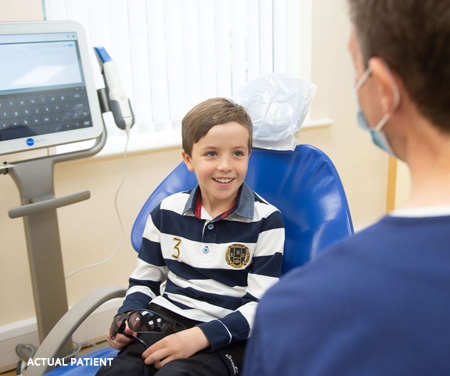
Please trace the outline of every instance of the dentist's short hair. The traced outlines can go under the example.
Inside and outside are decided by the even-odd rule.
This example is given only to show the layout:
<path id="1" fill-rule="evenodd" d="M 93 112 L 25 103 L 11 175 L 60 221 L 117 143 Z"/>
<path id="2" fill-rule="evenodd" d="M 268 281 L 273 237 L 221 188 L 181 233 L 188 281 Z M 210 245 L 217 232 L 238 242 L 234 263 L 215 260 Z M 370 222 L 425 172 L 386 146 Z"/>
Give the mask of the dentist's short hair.
<path id="1" fill-rule="evenodd" d="M 372 57 L 382 57 L 393 71 L 399 75 L 407 92 L 421 114 L 444 132 L 450 134 L 450 0 L 349 0 L 351 18 L 354 25 L 357 39 L 361 47 L 365 63 Z"/>

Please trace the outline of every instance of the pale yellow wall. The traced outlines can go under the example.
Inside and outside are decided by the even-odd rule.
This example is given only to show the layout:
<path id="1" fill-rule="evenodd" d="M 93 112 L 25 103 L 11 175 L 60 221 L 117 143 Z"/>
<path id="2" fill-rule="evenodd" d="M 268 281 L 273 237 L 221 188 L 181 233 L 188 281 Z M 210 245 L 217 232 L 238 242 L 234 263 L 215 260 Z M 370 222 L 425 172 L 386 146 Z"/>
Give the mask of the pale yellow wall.
<path id="1" fill-rule="evenodd" d="M 395 207 L 400 208 L 405 207 L 411 190 L 411 178 L 409 170 L 406 164 L 399 160 L 397 167 L 396 191 L 395 202 Z"/>
<path id="2" fill-rule="evenodd" d="M 385 208 L 387 165 L 387 156 L 372 146 L 369 135 L 359 130 L 356 124 L 356 107 L 352 92 L 353 74 L 350 57 L 346 49 L 349 27 L 344 0 L 313 0 L 313 45 L 312 79 L 318 86 L 312 109 L 312 119 L 326 117 L 334 119 L 335 124 L 328 128 L 301 131 L 300 142 L 313 144 L 325 151 L 335 163 L 343 181 L 356 227 L 365 226 L 382 215 Z M 109 158 L 97 158 L 58 165 L 55 172 L 55 188 L 58 196 L 87 189 L 91 190 L 91 200 L 63 208 L 58 210 L 61 237 L 66 274 L 89 263 L 100 261 L 109 255 L 115 247 L 119 238 L 119 228 L 113 205 L 115 192 L 121 178 L 123 160 L 118 156 Z M 150 193 L 162 179 L 180 160 L 180 148 L 129 155 L 127 179 L 119 198 L 119 205 L 125 227 L 125 243 L 117 255 L 106 265 L 79 273 L 67 281 L 69 304 L 73 304 L 88 292 L 98 287 L 108 285 L 126 285 L 128 276 L 135 264 L 136 254 L 132 251 L 129 239 L 132 224 L 141 206 Z M 3 309 L 0 313 L 0 325 L 31 317 L 34 313 L 22 219 L 11 220 L 7 215 L 8 208 L 19 205 L 18 192 L 10 176 L 0 176 L 0 258 L 0 302 Z M 40 1 L 12 1 L 0 0 L 0 19 L 40 19 Z"/>
<path id="3" fill-rule="evenodd" d="M 369 134 L 359 129 L 356 123 L 356 104 L 352 89 L 354 78 L 353 70 L 350 56 L 347 50 L 347 44 L 350 27 L 347 13 L 346 0 L 313 0 L 312 68 L 312 81 L 319 86 L 313 102 L 312 113 L 312 119 L 324 117 L 331 117 L 335 122 L 332 127 L 320 130 L 305 131 L 299 140 L 304 143 L 310 143 L 324 150 L 334 162 L 343 182 L 348 198 L 355 227 L 365 226 L 377 219 L 384 213 L 385 208 L 387 185 L 387 171 L 388 157 L 384 152 L 373 146 Z"/>
<path id="4" fill-rule="evenodd" d="M 0 21 L 33 21 L 42 20 L 43 18 L 41 1 L 35 0 L 0 0 Z"/>
<path id="5" fill-rule="evenodd" d="M 110 255 L 120 240 L 120 227 L 114 208 L 114 196 L 122 178 L 123 164 L 121 157 L 88 159 L 57 165 L 55 169 L 55 195 L 60 196 L 89 189 L 92 197 L 86 201 L 58 209 L 58 215 L 65 270 L 67 274 L 85 265 L 101 261 Z M 125 239 L 122 247 L 113 259 L 105 265 L 78 273 L 67 280 L 67 291 L 70 305 L 77 301 L 88 292 L 98 287 L 112 285 L 126 285 L 128 277 L 136 262 L 136 254 L 132 249 L 130 242 L 131 227 L 141 207 L 150 194 L 163 179 L 181 160 L 181 149 L 169 149 L 156 152 L 129 155 L 127 159 L 127 178 L 118 197 L 118 205 L 124 226 Z M 9 219 L 7 212 L 8 208 L 20 205 L 19 195 L 11 178 L 7 176 L 0 176 L 0 189 L 2 193 L 0 200 L 0 225 L 2 230 L 1 249 L 0 276 L 1 289 L 0 298 L 3 307 L 13 307 L 13 309 L 0 311 L 0 325 L 34 316 L 34 310 L 29 273 L 26 247 L 21 219 Z"/>

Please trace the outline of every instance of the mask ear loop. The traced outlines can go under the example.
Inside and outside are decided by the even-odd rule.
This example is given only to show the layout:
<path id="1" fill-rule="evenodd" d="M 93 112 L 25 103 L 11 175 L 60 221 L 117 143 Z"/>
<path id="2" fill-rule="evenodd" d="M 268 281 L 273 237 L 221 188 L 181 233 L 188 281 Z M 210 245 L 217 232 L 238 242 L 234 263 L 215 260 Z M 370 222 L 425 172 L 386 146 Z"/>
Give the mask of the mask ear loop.
<path id="1" fill-rule="evenodd" d="M 354 87 L 355 92 L 358 93 L 358 92 L 367 79 L 371 74 L 371 70 L 369 66 L 364 72 Z"/>

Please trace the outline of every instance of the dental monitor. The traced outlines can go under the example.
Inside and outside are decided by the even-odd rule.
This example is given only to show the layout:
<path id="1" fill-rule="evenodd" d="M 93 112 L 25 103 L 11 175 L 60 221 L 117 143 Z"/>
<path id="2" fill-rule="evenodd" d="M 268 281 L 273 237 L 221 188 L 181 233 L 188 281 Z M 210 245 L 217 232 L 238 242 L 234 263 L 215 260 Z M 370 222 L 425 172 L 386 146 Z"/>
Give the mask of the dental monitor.
<path id="1" fill-rule="evenodd" d="M 11 23 L 0 23 L 0 155 L 97 138 L 103 132 L 103 123 L 91 68 L 89 51 L 83 29 L 78 23 L 68 21 L 60 22 L 45 21 L 43 22 Z"/>

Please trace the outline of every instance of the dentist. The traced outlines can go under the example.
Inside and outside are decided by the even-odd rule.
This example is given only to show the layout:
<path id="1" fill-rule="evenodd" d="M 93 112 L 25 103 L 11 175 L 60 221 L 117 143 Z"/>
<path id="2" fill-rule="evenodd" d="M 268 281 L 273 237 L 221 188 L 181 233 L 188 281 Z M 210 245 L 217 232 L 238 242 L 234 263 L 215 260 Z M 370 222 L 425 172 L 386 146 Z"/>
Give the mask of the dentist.
<path id="1" fill-rule="evenodd" d="M 349 42 L 349 48 L 355 71 L 355 94 L 359 105 L 358 124 L 369 132 L 374 144 L 408 164 L 412 180 L 412 192 L 405 208 L 390 213 L 373 225 L 330 249 L 314 261 L 288 275 L 268 291 L 260 302 L 244 365 L 244 376 L 295 375 L 346 375 L 450 375 L 450 180 L 450 0 L 348 0 L 353 27 Z"/>

